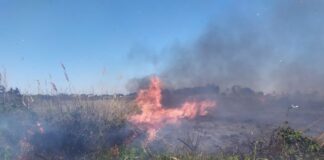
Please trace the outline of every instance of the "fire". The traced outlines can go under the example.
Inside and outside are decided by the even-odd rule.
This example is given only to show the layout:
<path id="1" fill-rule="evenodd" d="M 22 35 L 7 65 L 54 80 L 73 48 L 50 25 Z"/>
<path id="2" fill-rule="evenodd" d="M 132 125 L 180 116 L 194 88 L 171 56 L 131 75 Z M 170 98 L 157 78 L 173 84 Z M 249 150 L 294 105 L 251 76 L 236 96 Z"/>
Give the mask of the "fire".
<path id="1" fill-rule="evenodd" d="M 150 85 L 148 89 L 140 90 L 137 96 L 136 101 L 142 112 L 141 114 L 130 116 L 129 121 L 137 126 L 142 129 L 146 130 L 148 137 L 148 142 L 153 141 L 156 137 L 158 130 L 166 124 L 174 124 L 179 122 L 179 119 L 187 118 L 191 119 L 199 115 L 203 116 L 207 114 L 207 109 L 210 107 L 215 106 L 215 101 L 187 101 L 179 107 L 174 107 L 166 109 L 161 103 L 162 98 L 161 91 L 161 80 L 157 77 L 152 77 L 150 81 Z"/>

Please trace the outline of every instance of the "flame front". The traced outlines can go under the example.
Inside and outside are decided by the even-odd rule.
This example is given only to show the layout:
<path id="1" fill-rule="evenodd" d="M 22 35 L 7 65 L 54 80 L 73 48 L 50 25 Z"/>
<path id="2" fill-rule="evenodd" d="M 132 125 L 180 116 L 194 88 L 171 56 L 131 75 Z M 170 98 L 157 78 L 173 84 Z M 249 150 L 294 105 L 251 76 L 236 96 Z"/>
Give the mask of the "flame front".
<path id="1" fill-rule="evenodd" d="M 161 80 L 157 77 L 152 77 L 150 81 L 150 85 L 148 89 L 140 90 L 137 96 L 136 101 L 142 112 L 141 114 L 130 116 L 129 121 L 137 126 L 142 129 L 146 130 L 148 134 L 148 139 L 147 137 L 148 142 L 149 142 L 155 139 L 157 134 L 158 130 L 166 124 L 172 124 L 177 123 L 180 119 L 184 118 L 188 118 L 192 119 L 198 115 L 202 116 L 207 114 L 207 109 L 210 107 L 215 106 L 215 101 L 187 101 L 183 103 L 181 107 L 174 107 L 170 109 L 164 108 L 161 103 L 162 98 L 161 91 Z"/>

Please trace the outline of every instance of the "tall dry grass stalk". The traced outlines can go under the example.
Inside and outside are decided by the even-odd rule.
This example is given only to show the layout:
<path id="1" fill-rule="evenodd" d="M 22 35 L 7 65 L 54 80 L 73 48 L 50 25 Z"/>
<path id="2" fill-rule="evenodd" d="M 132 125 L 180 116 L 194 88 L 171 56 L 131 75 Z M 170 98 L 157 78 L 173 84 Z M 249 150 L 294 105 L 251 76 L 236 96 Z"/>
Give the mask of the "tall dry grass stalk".
<path id="1" fill-rule="evenodd" d="M 41 91 L 41 84 L 39 80 L 36 80 L 37 84 L 37 90 L 38 94 L 39 94 L 43 93 Z"/>
<path id="2" fill-rule="evenodd" d="M 72 92 L 72 87 L 70 79 L 65 65 L 62 63 L 61 62 L 61 67 L 63 70 L 65 79 L 68 84 L 67 92 L 71 94 Z"/>
<path id="3" fill-rule="evenodd" d="M 69 83 L 70 82 L 69 77 L 67 73 L 65 65 L 62 63 L 61 62 L 61 66 L 64 72 L 65 80 Z"/>
<path id="4" fill-rule="evenodd" d="M 58 90 L 54 82 L 51 82 L 52 90 L 52 94 L 54 90 L 55 94 L 56 92 L 57 94 Z"/>
<path id="5" fill-rule="evenodd" d="M 7 80 L 7 73 L 5 68 L 3 68 L 3 70 L 2 75 L 0 72 L 0 85 L 3 85 L 6 89 L 8 87 Z"/>

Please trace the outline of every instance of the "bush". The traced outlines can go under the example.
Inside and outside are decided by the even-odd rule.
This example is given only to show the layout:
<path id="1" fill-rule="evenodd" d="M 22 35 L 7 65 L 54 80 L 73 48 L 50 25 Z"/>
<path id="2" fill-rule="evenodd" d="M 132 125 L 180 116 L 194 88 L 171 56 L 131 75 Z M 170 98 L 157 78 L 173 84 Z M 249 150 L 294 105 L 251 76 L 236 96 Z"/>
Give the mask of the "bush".
<path id="1" fill-rule="evenodd" d="M 269 152 L 269 157 L 276 159 L 315 159 L 320 157 L 323 156 L 324 150 L 321 146 L 311 139 L 305 136 L 303 136 L 302 132 L 298 131 L 295 130 L 289 127 L 280 127 L 274 131 L 270 141 L 270 143 L 267 149 Z"/>

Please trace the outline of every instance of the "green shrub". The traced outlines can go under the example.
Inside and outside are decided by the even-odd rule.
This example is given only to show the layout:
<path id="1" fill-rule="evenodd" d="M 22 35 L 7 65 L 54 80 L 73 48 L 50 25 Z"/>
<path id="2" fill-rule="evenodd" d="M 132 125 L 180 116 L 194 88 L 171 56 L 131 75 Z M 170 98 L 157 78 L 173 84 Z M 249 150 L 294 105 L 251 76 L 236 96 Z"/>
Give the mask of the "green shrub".
<path id="1" fill-rule="evenodd" d="M 280 127 L 274 131 L 274 133 L 271 139 L 270 144 L 268 149 L 272 157 L 287 159 L 315 159 L 323 155 L 324 151 L 322 147 L 314 141 L 311 139 L 303 135 L 301 131 L 297 131 L 289 127 Z"/>

